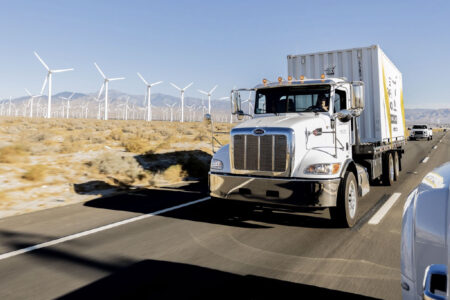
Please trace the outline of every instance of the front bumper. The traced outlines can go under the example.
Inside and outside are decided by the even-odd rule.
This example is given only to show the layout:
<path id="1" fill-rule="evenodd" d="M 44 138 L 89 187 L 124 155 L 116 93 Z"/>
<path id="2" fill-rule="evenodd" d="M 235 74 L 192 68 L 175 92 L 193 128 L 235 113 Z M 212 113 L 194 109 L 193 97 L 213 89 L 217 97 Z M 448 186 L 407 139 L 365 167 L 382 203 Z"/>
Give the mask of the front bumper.
<path id="1" fill-rule="evenodd" d="M 227 174 L 209 173 L 210 196 L 225 199 L 255 202 L 275 205 L 301 207 L 332 207 L 336 206 L 337 195 L 340 182 L 340 178 L 323 180 L 314 180 L 290 178 L 252 177 Z"/>

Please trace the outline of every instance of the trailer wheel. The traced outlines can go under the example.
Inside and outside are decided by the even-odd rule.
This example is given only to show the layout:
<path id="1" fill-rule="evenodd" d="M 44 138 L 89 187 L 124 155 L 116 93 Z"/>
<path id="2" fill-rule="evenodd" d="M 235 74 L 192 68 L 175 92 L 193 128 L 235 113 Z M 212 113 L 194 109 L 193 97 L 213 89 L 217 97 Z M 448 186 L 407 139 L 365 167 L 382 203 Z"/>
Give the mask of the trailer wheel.
<path id="1" fill-rule="evenodd" d="M 394 161 L 393 157 L 391 153 L 387 153 L 384 158 L 383 165 L 383 181 L 384 185 L 389 186 L 393 185 L 395 176 L 394 177 L 395 172 L 394 167 Z"/>
<path id="2" fill-rule="evenodd" d="M 355 223 L 357 219 L 358 211 L 358 189 L 356 179 L 353 173 L 347 171 L 340 185 L 339 190 L 337 197 L 337 203 L 336 207 L 330 207 L 329 209 L 331 218 L 337 225 L 345 227 L 352 227 Z"/>
<path id="3" fill-rule="evenodd" d="M 396 182 L 399 178 L 400 174 L 400 164 L 398 152 L 394 152 L 393 161 L 394 159 L 394 179 Z"/>

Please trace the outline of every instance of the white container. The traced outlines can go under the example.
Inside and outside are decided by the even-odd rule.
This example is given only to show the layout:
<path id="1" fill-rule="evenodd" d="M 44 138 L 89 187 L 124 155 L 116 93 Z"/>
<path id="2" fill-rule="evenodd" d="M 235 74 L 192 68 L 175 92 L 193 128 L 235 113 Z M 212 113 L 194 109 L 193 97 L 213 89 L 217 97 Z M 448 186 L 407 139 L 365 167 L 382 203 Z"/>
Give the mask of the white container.
<path id="1" fill-rule="evenodd" d="M 378 46 L 374 46 L 297 55 L 288 55 L 288 74 L 297 80 L 302 74 L 307 78 L 320 78 L 321 74 L 325 74 L 327 78 L 338 77 L 344 77 L 350 81 L 363 81 L 365 85 L 365 109 L 358 119 L 360 139 L 362 143 L 379 143 L 386 144 L 392 141 L 405 140 L 405 120 L 402 85 L 402 74 Z"/>

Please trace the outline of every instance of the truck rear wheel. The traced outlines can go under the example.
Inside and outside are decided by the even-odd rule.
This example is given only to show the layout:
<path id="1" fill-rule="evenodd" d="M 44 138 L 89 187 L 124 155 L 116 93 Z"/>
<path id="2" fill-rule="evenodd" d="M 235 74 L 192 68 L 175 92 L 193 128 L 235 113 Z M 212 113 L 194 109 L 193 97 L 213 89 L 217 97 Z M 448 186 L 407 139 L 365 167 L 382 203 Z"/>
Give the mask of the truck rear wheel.
<path id="1" fill-rule="evenodd" d="M 394 159 L 394 179 L 396 182 L 399 178 L 400 174 L 400 164 L 398 152 L 394 152 L 393 161 Z"/>
<path id="2" fill-rule="evenodd" d="M 383 174 L 382 176 L 384 185 L 389 186 L 393 185 L 395 176 L 394 175 L 395 171 L 394 170 L 394 161 L 393 157 L 391 153 L 387 153 L 384 158 L 383 165 Z"/>
<path id="3" fill-rule="evenodd" d="M 336 207 L 329 208 L 331 218 L 334 222 L 340 226 L 347 227 L 352 227 L 355 223 L 357 219 L 358 209 L 358 191 L 356 179 L 352 172 L 346 172 L 339 189 Z"/>

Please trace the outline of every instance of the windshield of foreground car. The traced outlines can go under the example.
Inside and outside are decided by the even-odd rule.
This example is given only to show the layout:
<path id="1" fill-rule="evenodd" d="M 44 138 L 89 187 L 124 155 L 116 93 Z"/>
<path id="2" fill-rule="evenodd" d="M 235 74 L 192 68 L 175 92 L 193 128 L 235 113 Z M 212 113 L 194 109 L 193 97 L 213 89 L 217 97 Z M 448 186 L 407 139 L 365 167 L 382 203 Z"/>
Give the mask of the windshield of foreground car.
<path id="1" fill-rule="evenodd" d="M 329 111 L 330 93 L 330 85 L 319 85 L 317 86 L 301 86 L 269 88 L 263 88 L 256 91 L 255 108 L 255 114 L 277 113 L 298 112 L 325 112 Z"/>
<path id="2" fill-rule="evenodd" d="M 414 124 L 413 129 L 427 129 L 427 126 L 425 125 L 415 125 Z"/>

